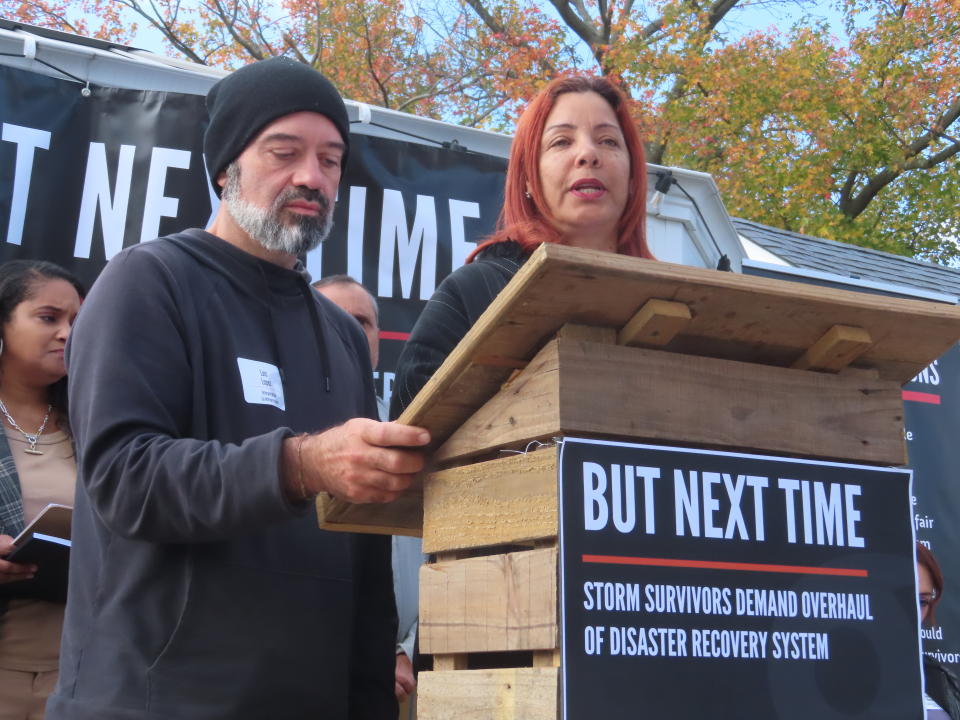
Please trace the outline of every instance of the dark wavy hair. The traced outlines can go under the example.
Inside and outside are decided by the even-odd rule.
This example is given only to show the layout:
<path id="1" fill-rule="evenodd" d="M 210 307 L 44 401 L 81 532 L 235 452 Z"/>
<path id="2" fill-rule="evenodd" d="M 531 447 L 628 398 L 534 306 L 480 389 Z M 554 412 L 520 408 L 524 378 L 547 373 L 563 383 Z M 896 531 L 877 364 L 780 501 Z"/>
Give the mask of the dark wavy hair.
<path id="1" fill-rule="evenodd" d="M 54 263 L 40 260 L 12 260 L 0 264 L 0 339 L 6 325 L 10 320 L 15 309 L 19 304 L 31 298 L 38 283 L 46 280 L 55 279 L 64 280 L 73 286 L 82 300 L 86 293 L 84 286 L 74 275 L 64 268 Z M 67 393 L 66 376 L 48 387 L 48 400 L 65 422 L 67 417 Z"/>
<path id="2" fill-rule="evenodd" d="M 618 121 L 630 160 L 630 186 L 632 190 L 618 225 L 617 253 L 653 259 L 645 238 L 647 181 L 646 159 L 639 131 L 629 113 L 626 97 L 610 80 L 602 77 L 571 76 L 554 79 L 532 99 L 519 119 L 511 148 L 504 190 L 504 204 L 494 233 L 469 256 L 468 263 L 484 248 L 496 243 L 513 240 L 530 252 L 544 242 L 559 242 L 560 235 L 545 215 L 546 201 L 540 180 L 539 165 L 541 140 L 547 119 L 561 94 L 596 92 L 611 106 Z"/>

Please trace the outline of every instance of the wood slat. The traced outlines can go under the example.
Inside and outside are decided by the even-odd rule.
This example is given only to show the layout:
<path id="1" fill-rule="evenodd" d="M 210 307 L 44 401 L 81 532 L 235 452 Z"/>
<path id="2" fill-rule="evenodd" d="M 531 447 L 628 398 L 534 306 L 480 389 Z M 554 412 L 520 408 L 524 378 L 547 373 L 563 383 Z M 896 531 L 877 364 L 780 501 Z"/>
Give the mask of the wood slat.
<path id="1" fill-rule="evenodd" d="M 336 499 L 325 493 L 318 495 L 316 501 L 316 509 L 321 528 L 337 531 L 409 536 L 420 536 L 422 532 L 423 504 L 421 481 L 417 478 L 409 491 L 390 504 L 353 504 Z"/>
<path id="2" fill-rule="evenodd" d="M 534 651 L 533 656 L 533 667 L 561 667 L 561 651 L 558 647 L 552 650 L 546 650 Z"/>
<path id="3" fill-rule="evenodd" d="M 549 343 L 530 362 L 525 370 L 464 422 L 433 455 L 435 463 L 464 462 L 486 450 L 495 450 L 506 447 L 516 448 L 523 445 L 522 438 L 537 439 L 554 437 L 562 434 L 558 345 L 563 341 L 555 340 Z M 610 402 L 610 398 L 594 395 L 590 402 L 605 405 Z M 591 389 L 599 389 L 598 385 L 591 381 Z M 602 346 L 591 342 L 590 348 Z"/>
<path id="4" fill-rule="evenodd" d="M 572 323 L 567 323 L 559 329 L 556 336 L 567 339 L 603 343 L 613 343 L 617 342 L 617 331 L 613 328 L 598 327 Z"/>
<path id="5" fill-rule="evenodd" d="M 448 672 L 422 672 L 418 678 L 417 720 L 556 720 L 559 716 L 559 669 L 546 667 L 485 670 L 464 670 Z"/>
<path id="6" fill-rule="evenodd" d="M 905 464 L 902 396 L 897 382 L 873 378 L 868 372 L 835 375 L 602 344 L 576 343 L 550 341 L 520 376 L 477 411 L 434 453 L 437 461 L 461 461 L 499 447 L 515 447 L 535 439 L 567 435 L 608 436 L 694 444 L 703 446 L 892 465 Z"/>
<path id="7" fill-rule="evenodd" d="M 556 537 L 558 531 L 557 508 L 557 482 L 556 447 L 464 466 L 430 474 L 424 479 L 423 538 L 423 552 L 432 553 Z"/>
<path id="8" fill-rule="evenodd" d="M 437 654 L 432 656 L 433 666 L 433 670 L 440 671 L 467 670 L 468 665 L 468 656 L 465 652 L 455 654 Z"/>
<path id="9" fill-rule="evenodd" d="M 795 369 L 805 370 L 810 369 L 837 372 L 847 367 L 867 351 L 872 343 L 871 335 L 862 328 L 839 325 L 834 325 L 791 366 Z"/>
<path id="10" fill-rule="evenodd" d="M 651 299 L 626 323 L 619 333 L 617 341 L 620 345 L 639 346 L 665 346 L 670 344 L 680 332 L 688 326 L 692 319 L 691 311 L 685 304 L 657 299 Z"/>
<path id="11" fill-rule="evenodd" d="M 558 645 L 557 566 L 558 551 L 555 547 L 480 557 L 423 565 L 420 571 L 420 606 L 419 627 L 421 652 L 431 654 L 552 649 Z"/>

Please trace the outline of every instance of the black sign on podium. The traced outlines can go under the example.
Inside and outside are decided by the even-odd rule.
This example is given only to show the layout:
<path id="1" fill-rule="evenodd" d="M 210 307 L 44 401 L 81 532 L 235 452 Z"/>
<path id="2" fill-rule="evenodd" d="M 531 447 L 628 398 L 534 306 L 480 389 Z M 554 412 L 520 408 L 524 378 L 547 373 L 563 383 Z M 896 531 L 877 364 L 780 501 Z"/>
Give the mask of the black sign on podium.
<path id="1" fill-rule="evenodd" d="M 680 720 L 824 720 L 862 718 L 873 720 L 923 720 L 912 521 L 910 514 L 911 471 L 907 470 L 601 441 L 565 439 L 560 455 L 563 636 L 563 707 L 566 720 L 649 718 Z"/>

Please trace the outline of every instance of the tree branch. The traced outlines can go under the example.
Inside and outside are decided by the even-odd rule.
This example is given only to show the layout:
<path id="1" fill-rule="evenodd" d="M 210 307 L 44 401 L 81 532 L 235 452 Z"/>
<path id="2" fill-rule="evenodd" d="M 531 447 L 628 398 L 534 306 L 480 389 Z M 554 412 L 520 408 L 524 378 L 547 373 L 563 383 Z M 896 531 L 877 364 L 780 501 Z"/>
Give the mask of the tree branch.
<path id="1" fill-rule="evenodd" d="M 735 6 L 739 4 L 740 0 L 722 0 L 714 4 L 711 8 L 707 28 L 708 32 L 713 32 L 717 26 Z"/>
<path id="2" fill-rule="evenodd" d="M 227 12 L 220 0 L 212 0 L 212 8 L 216 15 L 223 21 L 225 29 L 235 42 L 246 50 L 248 54 L 256 60 L 261 60 L 265 57 L 261 49 L 256 46 L 240 33 L 236 26 L 239 13 L 239 2 L 234 3 L 234 9 L 232 13 Z"/>
<path id="3" fill-rule="evenodd" d="M 397 106 L 396 110 L 403 111 L 421 101 L 432 98 L 451 94 L 457 92 L 462 92 L 466 90 L 470 83 L 463 79 L 456 79 L 451 81 L 449 85 L 445 87 L 440 86 L 436 83 L 426 90 L 418 94 L 406 99 Z"/>
<path id="4" fill-rule="evenodd" d="M 311 65 L 311 63 L 304 55 L 294 40 L 294 38 L 286 31 L 281 34 L 285 47 L 291 51 L 299 62 L 307 65 Z"/>
<path id="5" fill-rule="evenodd" d="M 474 10 L 486 26 L 493 32 L 499 34 L 506 34 L 506 29 L 487 9 L 481 0 L 466 0 L 467 4 Z"/>
<path id="6" fill-rule="evenodd" d="M 314 53 L 309 64 L 313 67 L 319 67 L 324 44 L 324 39 L 321 25 L 319 21 L 315 19 L 314 23 L 315 33 L 315 44 Z M 319 0 L 314 0 L 315 18 L 321 18 L 321 6 Z"/>
<path id="7" fill-rule="evenodd" d="M 909 146 L 909 152 L 908 157 L 918 155 L 924 150 L 928 148 L 935 138 L 945 137 L 944 133 L 960 116 L 960 95 L 954 101 L 937 119 L 934 123 L 934 129 L 932 128 Z"/>
<path id="8" fill-rule="evenodd" d="M 390 96 L 389 91 L 384 82 L 382 82 L 376 71 L 373 62 L 373 49 L 370 34 L 369 19 L 367 15 L 367 6 L 365 2 L 361 2 L 361 20 L 363 25 L 364 35 L 364 40 L 366 44 L 365 54 L 365 58 L 368 71 L 371 77 L 378 88 L 383 102 L 383 107 L 390 108 Z"/>
<path id="9" fill-rule="evenodd" d="M 578 37 L 590 46 L 595 54 L 597 46 L 603 41 L 595 26 L 586 20 L 590 18 L 585 9 L 582 11 L 586 14 L 586 18 L 582 18 L 581 16 L 574 12 L 570 4 L 569 0 L 549 0 L 560 15 L 563 20 Z M 577 1 L 578 8 L 582 7 L 582 3 Z"/>
<path id="10" fill-rule="evenodd" d="M 275 56 L 279 54 L 276 48 L 274 48 L 269 38 L 267 37 L 264 26 L 260 20 L 263 17 L 261 8 L 257 8 L 255 12 L 251 12 L 252 20 L 250 30 L 251 34 L 255 34 L 259 40 L 258 48 L 260 48 L 261 52 L 266 51 L 264 54 L 268 57 Z"/>
<path id="11" fill-rule="evenodd" d="M 480 0 L 465 0 L 470 7 L 476 12 L 483 22 L 491 31 L 502 36 L 505 43 L 514 47 L 529 48 L 529 44 L 518 40 L 509 33 L 506 27 L 495 18 L 486 8 Z M 546 77 L 553 77 L 556 73 L 555 68 L 548 58 L 543 58 L 538 61 L 540 66 L 543 70 Z"/>
<path id="12" fill-rule="evenodd" d="M 855 171 L 849 172 L 840 193 L 840 199 L 838 205 L 841 207 L 848 202 L 860 173 Z"/>
<path id="13" fill-rule="evenodd" d="M 188 59 L 199 64 L 206 65 L 206 58 L 201 57 L 192 47 L 187 45 L 174 31 L 174 27 L 179 11 L 179 3 L 176 4 L 171 20 L 167 21 L 157 7 L 154 2 L 150 1 L 150 9 L 153 14 L 148 13 L 138 0 L 121 0 L 121 4 L 129 8 L 142 17 L 160 32 L 171 45 Z"/>
<path id="14" fill-rule="evenodd" d="M 879 192 L 906 172 L 913 170 L 927 170 L 943 163 L 960 154 L 960 143 L 954 142 L 929 157 L 921 154 L 930 147 L 934 140 L 945 137 L 943 131 L 950 127 L 960 116 L 960 96 L 948 107 L 934 125 L 942 130 L 930 130 L 919 137 L 908 146 L 903 161 L 892 166 L 888 166 L 870 179 L 866 186 L 846 203 L 841 203 L 840 208 L 846 216 L 852 219 L 860 215 Z"/>

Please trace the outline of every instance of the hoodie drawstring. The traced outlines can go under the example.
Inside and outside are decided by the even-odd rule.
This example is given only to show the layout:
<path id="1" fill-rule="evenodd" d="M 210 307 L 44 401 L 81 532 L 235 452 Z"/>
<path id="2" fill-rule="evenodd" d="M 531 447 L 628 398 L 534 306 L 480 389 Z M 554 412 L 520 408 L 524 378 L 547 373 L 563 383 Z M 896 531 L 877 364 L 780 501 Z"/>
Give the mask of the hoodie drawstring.
<path id="1" fill-rule="evenodd" d="M 321 360 L 321 370 L 325 392 L 331 392 L 330 363 L 322 325 L 317 308 L 317 302 L 309 285 L 301 279 L 300 288 L 308 307 L 315 340 Z"/>
<path id="2" fill-rule="evenodd" d="M 309 313 L 314 337 L 321 364 L 322 383 L 325 392 L 331 392 L 330 363 L 321 321 L 317 309 L 317 303 L 309 286 L 303 278 L 299 278 L 297 283 L 306 305 Z M 270 300 L 271 292 L 263 267 L 258 265 L 259 274 L 264 286 L 267 310 L 269 317 L 271 350 L 278 367 L 281 380 L 285 382 L 285 376 L 281 361 L 279 345 L 276 335 L 276 324 Z"/>

